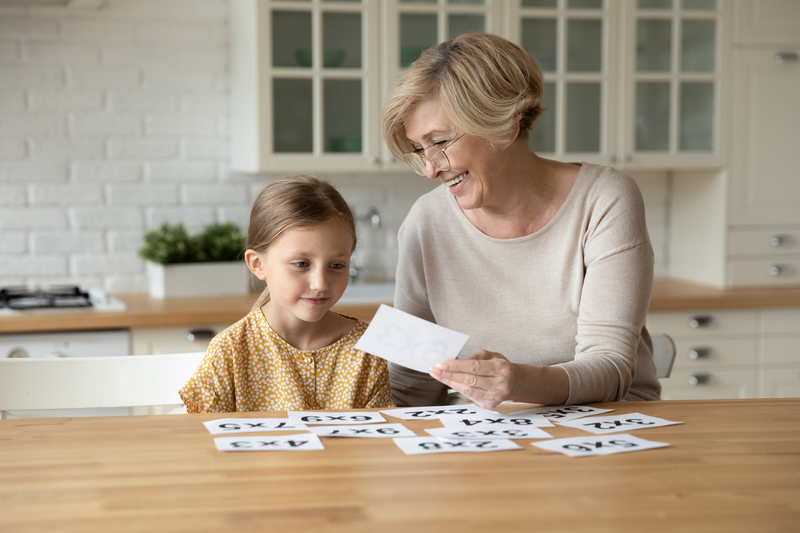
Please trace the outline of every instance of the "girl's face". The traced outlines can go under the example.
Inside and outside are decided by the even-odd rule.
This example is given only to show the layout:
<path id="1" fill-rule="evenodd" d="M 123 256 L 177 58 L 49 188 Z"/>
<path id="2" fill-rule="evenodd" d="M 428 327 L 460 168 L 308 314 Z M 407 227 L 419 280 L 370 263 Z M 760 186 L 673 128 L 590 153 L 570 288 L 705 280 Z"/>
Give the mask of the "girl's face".
<path id="1" fill-rule="evenodd" d="M 498 166 L 497 153 L 485 142 L 474 136 L 466 135 L 446 149 L 445 153 L 450 163 L 450 169 L 445 171 L 438 169 L 426 161 L 426 174 L 429 179 L 438 179 L 448 187 L 450 192 L 455 196 L 461 208 L 467 210 L 486 206 L 488 197 L 492 187 L 492 180 L 488 177 L 497 173 Z M 458 138 L 461 134 L 449 119 L 443 107 L 437 100 L 422 102 L 404 123 L 407 138 L 417 148 L 425 148 L 440 143 L 444 146 Z"/>
<path id="2" fill-rule="evenodd" d="M 343 223 L 335 217 L 318 225 L 285 230 L 269 247 L 263 255 L 248 249 L 248 264 L 253 272 L 259 279 L 266 280 L 270 293 L 270 300 L 264 309 L 280 320 L 291 323 L 297 320 L 308 323 L 319 321 L 342 296 L 349 282 L 349 267 L 353 244 L 353 239 Z"/>

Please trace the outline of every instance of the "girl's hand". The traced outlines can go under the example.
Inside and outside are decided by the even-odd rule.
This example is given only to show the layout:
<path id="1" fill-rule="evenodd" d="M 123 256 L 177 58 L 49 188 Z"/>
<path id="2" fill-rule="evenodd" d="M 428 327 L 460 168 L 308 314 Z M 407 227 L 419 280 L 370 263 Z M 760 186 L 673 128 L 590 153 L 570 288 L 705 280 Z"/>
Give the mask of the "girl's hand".
<path id="1" fill-rule="evenodd" d="M 501 354 L 484 350 L 478 350 L 475 354 L 464 360 L 451 359 L 438 364 L 431 368 L 429 372 L 432 377 L 474 401 L 478 406 L 488 409 L 492 409 L 510 397 L 517 388 L 522 372 L 518 365 L 510 362 Z"/>

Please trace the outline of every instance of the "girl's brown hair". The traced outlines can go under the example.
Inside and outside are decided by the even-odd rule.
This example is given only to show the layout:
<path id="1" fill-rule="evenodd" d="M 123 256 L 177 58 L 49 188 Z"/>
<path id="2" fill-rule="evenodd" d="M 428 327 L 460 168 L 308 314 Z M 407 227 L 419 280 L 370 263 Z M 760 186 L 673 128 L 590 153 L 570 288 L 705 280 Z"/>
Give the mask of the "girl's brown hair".
<path id="1" fill-rule="evenodd" d="M 252 207 L 248 231 L 246 248 L 261 254 L 287 229 L 319 225 L 333 218 L 340 220 L 353 239 L 353 252 L 357 244 L 356 223 L 354 217 L 347 203 L 338 191 L 329 183 L 307 175 L 295 175 L 283 178 L 267 185 L 259 193 Z M 259 308 L 268 302 L 270 298 L 268 286 L 266 287 L 253 306 L 253 310 Z"/>
<path id="2" fill-rule="evenodd" d="M 533 123 L 544 110 L 540 105 L 544 88 L 543 74 L 536 60 L 518 45 L 498 36 L 485 33 L 467 33 L 428 49 L 399 77 L 387 100 L 382 116 L 383 136 L 391 152 L 398 158 L 415 148 L 407 139 L 404 124 L 420 104 L 429 101 L 439 101 L 460 132 L 483 138 L 492 146 L 498 147 L 509 139 L 517 124 L 519 124 L 519 138 L 526 139 Z"/>

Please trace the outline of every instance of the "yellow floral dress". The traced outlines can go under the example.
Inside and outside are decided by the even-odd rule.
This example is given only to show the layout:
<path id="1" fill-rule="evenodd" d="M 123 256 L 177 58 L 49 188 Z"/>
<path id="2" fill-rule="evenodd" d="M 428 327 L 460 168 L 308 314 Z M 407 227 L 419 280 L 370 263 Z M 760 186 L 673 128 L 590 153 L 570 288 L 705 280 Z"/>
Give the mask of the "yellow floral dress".
<path id="1" fill-rule="evenodd" d="M 260 309 L 257 309 L 213 338 L 198 370 L 179 392 L 189 412 L 232 412 L 372 408 L 393 407 L 386 360 L 353 348 L 368 326 L 360 319 L 348 334 L 334 343 L 318 350 L 306 351 L 295 348 L 279 336 L 269 325 Z"/>

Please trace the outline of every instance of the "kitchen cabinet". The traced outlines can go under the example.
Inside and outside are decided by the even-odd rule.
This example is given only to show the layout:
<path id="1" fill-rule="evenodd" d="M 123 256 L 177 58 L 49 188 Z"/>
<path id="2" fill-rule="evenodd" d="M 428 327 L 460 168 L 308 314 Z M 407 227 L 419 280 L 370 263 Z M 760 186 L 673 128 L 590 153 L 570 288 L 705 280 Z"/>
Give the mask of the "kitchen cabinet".
<path id="1" fill-rule="evenodd" d="M 232 167 L 245 172 L 349 171 L 408 170 L 404 163 L 395 161 L 383 143 L 380 131 L 381 98 L 406 66 L 415 60 L 424 49 L 466 31 L 486 31 L 500 33 L 499 0 L 468 0 L 441 2 L 314 0 L 303 1 L 237 0 L 231 3 L 232 59 Z"/>
<path id="2" fill-rule="evenodd" d="M 646 0 L 619 2 L 595 0 L 524 0 L 511 3 L 509 35 L 539 60 L 545 74 L 546 87 L 544 104 L 549 110 L 534 126 L 528 142 L 536 153 L 566 161 L 584 161 L 623 168 L 692 168 L 721 166 L 724 162 L 723 113 L 725 94 L 720 82 L 725 72 L 725 57 L 723 16 L 727 8 L 725 3 L 712 1 Z"/>
<path id="3" fill-rule="evenodd" d="M 654 333 L 666 333 L 672 337 L 676 346 L 676 358 L 671 377 L 662 380 L 662 400 L 776 397 L 800 397 L 800 308 L 764 308 L 766 309 L 677 311 L 673 312 L 651 312 L 648 316 L 648 329 Z"/>
<path id="4" fill-rule="evenodd" d="M 219 324 L 208 326 L 167 327 L 163 328 L 131 328 L 131 355 L 152 355 L 176 353 L 205 352 L 213 336 L 227 328 L 230 324 L 224 325 Z"/>
<path id="5" fill-rule="evenodd" d="M 542 63 L 546 84 L 544 105 L 549 108 L 532 130 L 529 143 L 536 152 L 556 159 L 643 168 L 691 168 L 720 166 L 724 161 L 724 92 L 719 81 L 725 73 L 723 17 L 728 3 L 711 0 L 641 0 L 626 2 L 603 0 L 406 0 L 322 1 L 237 0 L 231 3 L 232 53 L 232 168 L 245 172 L 348 171 L 409 171 L 401 161 L 395 161 L 382 141 L 379 122 L 383 98 L 402 71 L 428 47 L 468 31 L 488 31 L 519 43 Z"/>

